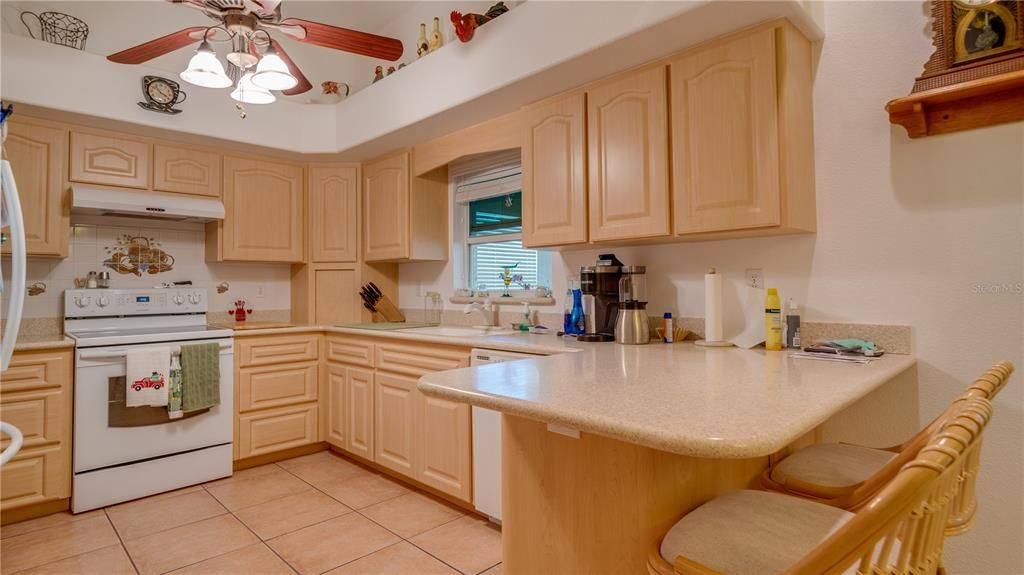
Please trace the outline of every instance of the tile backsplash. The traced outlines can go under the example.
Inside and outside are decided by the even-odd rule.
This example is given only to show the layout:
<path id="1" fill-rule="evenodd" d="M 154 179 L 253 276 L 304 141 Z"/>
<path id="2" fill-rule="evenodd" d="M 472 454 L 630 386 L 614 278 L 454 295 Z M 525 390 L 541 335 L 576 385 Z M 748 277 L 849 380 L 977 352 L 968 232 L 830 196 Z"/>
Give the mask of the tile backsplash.
<path id="1" fill-rule="evenodd" d="M 112 288 L 132 288 L 151 287 L 164 282 L 191 280 L 195 286 L 207 288 L 211 303 L 210 312 L 225 312 L 237 298 L 246 300 L 256 312 L 255 320 L 260 319 L 259 310 L 277 310 L 290 308 L 290 265 L 259 263 L 208 263 L 205 259 L 205 232 L 202 224 L 155 221 L 139 219 L 98 217 L 75 217 L 68 257 L 62 260 L 30 257 L 27 268 L 27 285 L 42 281 L 46 286 L 46 293 L 26 298 L 24 317 L 29 318 L 54 318 L 63 316 L 63 291 L 75 287 L 75 278 L 83 278 L 91 271 L 110 271 Z M 3 258 L 4 294 L 9 287 L 10 258 Z M 216 294 L 216 285 L 227 281 L 230 289 L 224 294 Z M 127 238 L 144 238 L 133 243 Z M 111 262 L 112 268 L 103 262 Z"/>

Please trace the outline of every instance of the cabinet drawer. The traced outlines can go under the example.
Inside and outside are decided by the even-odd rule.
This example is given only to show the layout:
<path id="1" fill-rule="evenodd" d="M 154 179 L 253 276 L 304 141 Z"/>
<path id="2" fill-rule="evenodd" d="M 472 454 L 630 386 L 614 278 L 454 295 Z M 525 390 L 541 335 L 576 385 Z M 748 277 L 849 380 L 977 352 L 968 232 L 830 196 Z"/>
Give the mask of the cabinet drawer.
<path id="1" fill-rule="evenodd" d="M 239 415 L 239 459 L 265 454 L 317 442 L 317 403 L 312 403 L 289 407 L 276 408 Z"/>
<path id="2" fill-rule="evenodd" d="M 310 361 L 318 359 L 318 335 L 303 335 L 301 336 L 280 336 L 253 338 L 242 338 L 237 341 L 237 354 L 239 367 L 244 367 L 296 362 Z"/>
<path id="3" fill-rule="evenodd" d="M 244 369 L 239 371 L 238 397 L 239 413 L 317 400 L 317 383 L 318 363 L 308 362 L 304 364 L 294 364 Z"/>
<path id="4" fill-rule="evenodd" d="M 66 400 L 60 388 L 17 392 L 6 392 L 0 395 L 0 417 L 4 421 L 18 427 L 24 436 L 24 448 L 47 444 L 57 444 L 62 440 L 66 426 L 70 424 L 70 419 L 65 412 Z M 4 434 L 0 447 L 5 448 L 9 442 L 9 438 Z"/>
<path id="5" fill-rule="evenodd" d="M 150 187 L 150 173 L 151 147 L 148 142 L 136 140 L 129 137 L 72 132 L 70 139 L 70 170 L 69 179 L 74 182 L 121 186 L 133 188 L 146 189 Z"/>
<path id="6" fill-rule="evenodd" d="M 6 510 L 42 502 L 70 497 L 70 479 L 71 471 L 66 458 L 66 451 L 57 446 L 49 446 L 38 449 L 25 449 L 12 460 L 4 465 L 3 472 L 0 476 L 0 509 Z"/>
<path id="7" fill-rule="evenodd" d="M 337 362 L 368 367 L 373 367 L 373 344 L 365 340 L 344 337 L 330 336 L 325 339 L 325 353 L 327 360 Z"/>
<path id="8" fill-rule="evenodd" d="M 381 343 L 375 345 L 375 364 L 378 369 L 398 373 L 419 376 L 434 372 L 469 366 L 470 355 L 468 349 L 438 346 L 420 346 L 404 344 Z"/>

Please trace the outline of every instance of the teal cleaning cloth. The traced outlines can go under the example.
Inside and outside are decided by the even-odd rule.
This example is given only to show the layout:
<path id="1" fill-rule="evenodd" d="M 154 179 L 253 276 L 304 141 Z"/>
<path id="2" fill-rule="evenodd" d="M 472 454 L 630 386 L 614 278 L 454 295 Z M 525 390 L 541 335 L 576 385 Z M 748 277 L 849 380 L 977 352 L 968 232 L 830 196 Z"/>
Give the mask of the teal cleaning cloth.
<path id="1" fill-rule="evenodd" d="M 182 377 L 182 411 L 189 412 L 212 407 L 220 403 L 219 389 L 220 385 L 220 369 L 219 365 L 220 347 L 219 343 L 202 343 L 204 344 L 181 345 L 180 358 Z"/>

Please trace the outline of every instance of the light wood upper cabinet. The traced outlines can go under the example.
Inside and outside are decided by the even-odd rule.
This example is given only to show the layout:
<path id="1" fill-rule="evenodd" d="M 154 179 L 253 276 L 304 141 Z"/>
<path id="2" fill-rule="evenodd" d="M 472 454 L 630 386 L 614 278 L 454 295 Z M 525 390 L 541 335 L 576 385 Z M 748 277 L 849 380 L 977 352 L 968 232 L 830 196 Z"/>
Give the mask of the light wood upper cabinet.
<path id="1" fill-rule="evenodd" d="M 374 462 L 410 477 L 415 477 L 415 457 L 416 443 L 414 434 L 416 406 L 416 378 L 378 372 L 375 378 L 374 417 L 375 433 Z"/>
<path id="2" fill-rule="evenodd" d="M 74 182 L 119 186 L 142 189 L 148 189 L 150 185 L 151 144 L 147 141 L 127 136 L 110 133 L 104 134 L 72 131 L 70 138 L 70 172 L 69 179 Z"/>
<path id="3" fill-rule="evenodd" d="M 406 259 L 410 254 L 409 227 L 409 154 L 406 152 L 364 165 L 364 257 L 366 261 L 380 261 Z"/>
<path id="4" fill-rule="evenodd" d="M 615 78 L 592 88 L 587 93 L 589 233 L 591 241 L 603 241 L 665 236 L 671 233 L 668 170 L 668 128 L 666 71 L 664 66 L 659 65 Z"/>
<path id="5" fill-rule="evenodd" d="M 223 198 L 225 207 L 225 220 L 214 225 L 218 234 L 217 251 L 221 260 L 248 261 L 301 262 L 304 257 L 304 201 L 303 170 L 299 166 L 262 160 L 226 156 L 224 160 Z"/>
<path id="6" fill-rule="evenodd" d="M 24 435 L 23 447 L 15 457 L 4 466 L 0 479 L 0 509 L 5 511 L 29 505 L 69 498 L 71 488 L 72 377 L 73 360 L 71 350 L 16 352 L 8 370 L 0 374 L 0 411 L 3 415 L 3 420 L 18 427 Z M 4 435 L 0 448 L 6 448 L 10 440 Z"/>
<path id="7" fill-rule="evenodd" d="M 312 262 L 354 262 L 358 259 L 359 185 L 358 169 L 353 166 L 336 167 L 330 166 L 310 166 L 308 176 L 309 198 L 309 215 L 311 258 Z"/>
<path id="8" fill-rule="evenodd" d="M 536 104 L 524 110 L 521 118 L 524 131 L 522 142 L 523 243 L 526 247 L 539 247 L 585 243 L 587 238 L 586 143 L 586 101 L 583 92 Z"/>
<path id="9" fill-rule="evenodd" d="M 222 175 L 221 167 L 222 161 L 221 155 L 210 152 L 161 144 L 155 144 L 153 149 L 154 179 L 153 190 L 216 197 L 221 197 Z"/>
<path id="10" fill-rule="evenodd" d="M 415 178 L 411 174 L 411 155 L 407 150 L 381 159 L 366 163 L 363 167 L 363 258 L 368 262 L 403 261 L 442 261 L 448 258 L 448 219 L 447 168 L 443 167 Z"/>
<path id="11" fill-rule="evenodd" d="M 673 187 L 676 199 L 675 218 L 677 233 L 717 231 L 779 224 L 778 123 L 776 98 L 774 30 L 767 29 L 679 57 L 671 62 L 672 94 Z"/>
<path id="12" fill-rule="evenodd" d="M 9 131 L 4 147 L 16 181 L 23 214 L 26 240 L 26 253 L 30 255 L 66 257 L 68 253 L 69 231 L 69 216 L 65 175 L 65 166 L 67 162 L 68 130 L 46 124 L 29 121 L 14 116 L 9 124 Z M 9 252 L 9 246 L 4 245 L 4 253 Z"/>
<path id="13" fill-rule="evenodd" d="M 721 39 L 687 52 L 671 60 L 672 173 L 675 234 L 700 238 L 702 234 L 757 234 L 815 230 L 810 42 L 787 23 L 778 22 Z"/>

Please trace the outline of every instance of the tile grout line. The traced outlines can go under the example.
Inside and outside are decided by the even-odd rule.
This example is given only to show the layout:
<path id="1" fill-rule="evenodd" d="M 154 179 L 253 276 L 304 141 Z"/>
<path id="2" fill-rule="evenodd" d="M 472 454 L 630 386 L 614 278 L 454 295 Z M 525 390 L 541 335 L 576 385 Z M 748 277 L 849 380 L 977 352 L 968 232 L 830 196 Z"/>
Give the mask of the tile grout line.
<path id="1" fill-rule="evenodd" d="M 133 558 L 129 552 L 121 535 L 116 526 L 110 517 L 105 506 L 103 509 L 103 515 L 107 520 L 118 539 L 120 547 L 124 552 L 136 574 L 138 575 L 141 573 Z"/>
<path id="2" fill-rule="evenodd" d="M 233 517 L 256 537 L 259 544 L 262 545 L 268 549 L 284 563 L 291 571 L 297 575 L 299 575 L 298 569 L 290 563 L 283 557 L 272 547 L 256 533 L 243 521 L 233 512 L 228 511 Z"/>
<path id="3" fill-rule="evenodd" d="M 461 575 L 462 571 L 426 550 L 418 546 L 410 540 L 395 532 L 361 512 L 361 511 L 385 502 L 393 500 L 408 494 L 404 493 L 371 504 L 358 509 L 349 506 L 340 500 L 321 490 L 314 485 L 306 481 L 283 466 L 277 465 L 295 477 L 309 485 L 313 489 L 342 504 L 349 508 L 351 512 L 357 514 L 390 533 L 399 538 L 399 541 L 347 562 L 332 567 L 320 573 L 321 574 L 354 562 L 396 545 L 402 542 L 406 542 L 431 557 L 452 569 Z M 414 537 L 445 525 L 446 525 L 467 515 L 460 511 L 458 515 L 450 520 L 412 536 Z M 335 517 L 300 528 L 288 533 L 294 533 L 303 529 L 324 523 L 338 517 Z M 408 493 L 418 493 L 427 494 L 412 486 Z M 287 534 L 282 534 L 272 539 L 283 536 Z M 370 471 L 376 475 L 380 474 Z M 273 550 L 272 546 L 266 545 L 269 547 Z"/>

